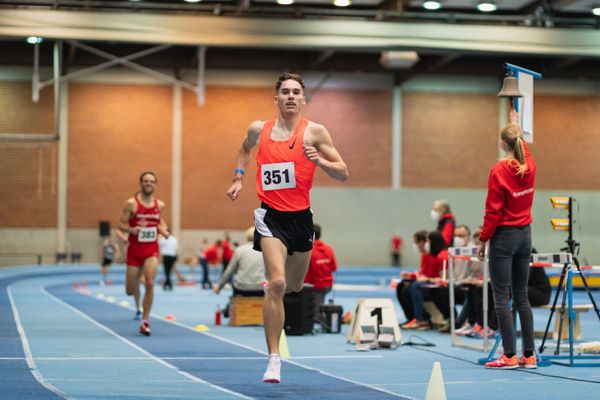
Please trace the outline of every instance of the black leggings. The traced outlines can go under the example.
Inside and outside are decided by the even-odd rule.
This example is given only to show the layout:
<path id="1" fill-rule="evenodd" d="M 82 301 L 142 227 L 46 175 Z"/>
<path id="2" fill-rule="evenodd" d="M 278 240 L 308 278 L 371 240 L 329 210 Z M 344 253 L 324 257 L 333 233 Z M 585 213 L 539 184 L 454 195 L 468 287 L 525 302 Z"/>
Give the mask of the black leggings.
<path id="1" fill-rule="evenodd" d="M 406 317 L 407 321 L 414 319 L 413 303 L 412 302 L 410 292 L 410 284 L 415 281 L 411 280 L 403 280 L 397 285 L 396 292 L 397 298 L 403 310 Z"/>
<path id="2" fill-rule="evenodd" d="M 165 280 L 164 287 L 172 287 L 171 276 L 170 278 L 172 268 L 177 258 L 176 256 L 170 256 L 166 255 L 164 256 L 163 257 L 163 264 L 165 276 Z"/>
<path id="3" fill-rule="evenodd" d="M 449 289 L 448 287 L 440 286 L 440 287 L 431 289 L 431 294 L 432 300 L 437 308 L 443 315 L 444 319 L 449 320 L 450 318 L 450 308 Z M 461 304 L 465 302 L 464 293 L 457 287 L 455 287 L 454 296 L 455 304 Z"/>
<path id="4" fill-rule="evenodd" d="M 495 306 L 498 320 L 498 324 L 502 338 L 504 353 L 511 355 L 516 353 L 514 340 L 513 319 L 509 303 L 511 294 L 519 316 L 523 335 L 524 352 L 534 352 L 533 317 L 527 293 L 528 289 L 529 266 L 531 255 L 531 226 L 517 227 L 499 226 L 490 242 L 489 257 L 489 268 Z"/>

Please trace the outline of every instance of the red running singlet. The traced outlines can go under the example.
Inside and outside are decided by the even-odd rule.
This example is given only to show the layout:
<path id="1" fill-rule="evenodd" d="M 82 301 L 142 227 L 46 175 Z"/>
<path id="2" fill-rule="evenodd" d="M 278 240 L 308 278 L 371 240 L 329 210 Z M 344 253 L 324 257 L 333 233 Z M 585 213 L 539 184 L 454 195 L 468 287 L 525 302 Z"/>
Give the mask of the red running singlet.
<path id="1" fill-rule="evenodd" d="M 129 219 L 129 227 L 141 226 L 142 228 L 137 235 L 129 234 L 129 245 L 127 255 L 127 265 L 142 267 L 146 258 L 151 257 L 158 257 L 159 253 L 158 236 L 158 227 L 160 223 L 160 209 L 156 198 L 152 207 L 146 207 L 140 202 L 136 194 L 134 197 L 137 208 L 136 213 Z"/>
<path id="2" fill-rule="evenodd" d="M 271 132 L 276 120 L 266 120 L 260 135 L 257 158 L 257 167 L 256 186 L 259 199 L 273 209 L 280 211 L 298 211 L 310 208 L 310 191 L 313 182 L 316 165 L 305 157 L 303 147 L 305 130 L 308 124 L 307 120 L 302 118 L 290 138 L 283 141 L 276 141 L 271 138 Z"/>

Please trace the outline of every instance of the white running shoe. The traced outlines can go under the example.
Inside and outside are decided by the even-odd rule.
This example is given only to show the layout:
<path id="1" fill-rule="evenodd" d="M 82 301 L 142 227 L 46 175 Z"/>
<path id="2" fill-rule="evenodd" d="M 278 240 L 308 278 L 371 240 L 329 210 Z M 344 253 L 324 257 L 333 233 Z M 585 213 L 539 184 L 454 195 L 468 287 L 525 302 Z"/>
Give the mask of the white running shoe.
<path id="1" fill-rule="evenodd" d="M 454 331 L 456 335 L 462 336 L 466 336 L 465 335 L 473 330 L 473 326 L 470 323 L 466 322 L 461 328 Z"/>
<path id="2" fill-rule="evenodd" d="M 281 381 L 280 377 L 281 361 L 280 355 L 277 353 L 271 353 L 269 357 L 268 365 L 263 377 L 263 382 L 268 383 L 272 383 L 277 384 Z"/>

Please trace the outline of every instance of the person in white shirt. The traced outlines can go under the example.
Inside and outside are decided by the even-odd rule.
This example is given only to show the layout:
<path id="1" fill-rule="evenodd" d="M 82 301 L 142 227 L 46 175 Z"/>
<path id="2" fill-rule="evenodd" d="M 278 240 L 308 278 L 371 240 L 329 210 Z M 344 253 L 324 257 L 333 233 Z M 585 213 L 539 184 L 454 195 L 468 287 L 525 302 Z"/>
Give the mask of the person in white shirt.
<path id="1" fill-rule="evenodd" d="M 177 259 L 178 247 L 178 241 L 176 237 L 172 234 L 167 238 L 161 236 L 159 240 L 159 246 L 162 257 L 165 277 L 165 281 L 163 285 L 163 290 L 172 290 L 173 286 L 172 284 L 170 275 L 174 265 Z"/>
<path id="2" fill-rule="evenodd" d="M 233 296 L 264 296 L 263 284 L 266 280 L 265 275 L 265 265 L 263 260 L 262 253 L 253 249 L 254 227 L 250 227 L 246 232 L 246 238 L 248 242 L 237 247 L 227 268 L 221 277 L 218 283 L 213 285 L 213 291 L 218 294 L 229 280 L 233 274 Z M 229 306 L 228 305 L 223 314 L 227 317 L 227 311 Z"/>

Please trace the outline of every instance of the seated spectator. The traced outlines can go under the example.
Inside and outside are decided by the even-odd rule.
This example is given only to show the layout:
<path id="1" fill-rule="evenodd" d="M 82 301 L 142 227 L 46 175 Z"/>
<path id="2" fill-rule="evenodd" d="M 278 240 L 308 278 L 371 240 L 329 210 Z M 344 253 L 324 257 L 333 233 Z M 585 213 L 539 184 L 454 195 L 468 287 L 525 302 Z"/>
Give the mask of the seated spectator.
<path id="1" fill-rule="evenodd" d="M 469 291 L 472 287 L 471 283 L 473 279 L 478 279 L 482 272 L 481 267 L 482 263 L 459 259 L 454 259 L 453 267 L 455 280 L 454 300 L 456 304 L 463 304 L 461 312 L 457 317 L 455 322 L 455 326 L 460 329 L 468 318 L 472 326 L 475 322 L 475 312 Z M 449 322 L 450 316 L 450 309 L 449 288 L 445 285 L 441 285 L 440 287 L 432 290 L 431 293 L 433 301 L 444 317 L 447 323 L 438 330 L 441 332 L 450 332 L 450 326 Z M 454 247 L 463 247 L 474 246 L 470 241 L 471 237 L 470 228 L 466 225 L 460 225 L 456 227 L 454 234 Z"/>
<path id="2" fill-rule="evenodd" d="M 424 308 L 424 301 L 432 300 L 430 285 L 441 284 L 442 280 L 440 276 L 444 263 L 448 257 L 448 252 L 446 249 L 446 243 L 442 235 L 439 231 L 433 231 L 428 233 L 428 241 L 425 249 L 429 251 L 429 257 L 433 257 L 432 261 L 427 263 L 429 270 L 423 274 L 418 276 L 416 281 L 410 284 L 410 294 L 413 307 L 414 319 L 407 323 L 401 326 L 405 329 L 412 329 L 421 330 L 430 329 L 431 325 L 426 315 Z"/>
<path id="3" fill-rule="evenodd" d="M 333 248 L 329 245 L 321 240 L 321 228 L 319 224 L 314 224 L 315 239 L 313 245 L 310 261 L 304 283 L 313 284 L 315 293 L 314 315 L 319 323 L 320 306 L 324 304 L 324 300 L 327 293 L 331 291 L 334 279 L 333 272 L 337 270 L 337 263 Z"/>
<path id="4" fill-rule="evenodd" d="M 221 291 L 225 284 L 229 282 L 232 276 L 233 296 L 265 296 L 262 285 L 265 280 L 265 267 L 261 253 L 253 249 L 254 226 L 246 230 L 246 238 L 248 242 L 236 248 L 226 270 L 221 277 L 218 283 L 213 285 L 213 290 L 217 295 Z M 223 312 L 225 317 L 228 317 L 229 304 Z"/>
<path id="5" fill-rule="evenodd" d="M 414 319 L 413 308 L 412 302 L 410 296 L 410 286 L 417 278 L 417 276 L 422 275 L 430 269 L 426 264 L 432 260 L 425 248 L 427 240 L 427 231 L 423 230 L 416 232 L 413 236 L 413 241 L 412 246 L 413 252 L 420 254 L 420 268 L 418 273 L 410 273 L 404 270 L 401 274 L 402 280 L 397 284 L 396 291 L 397 299 L 403 310 L 406 318 L 405 322 L 399 325 L 406 324 Z"/>
<path id="6" fill-rule="evenodd" d="M 480 338 L 484 336 L 483 309 L 483 262 L 476 261 L 472 263 L 473 275 L 467 281 L 468 287 L 468 291 L 466 292 L 467 302 L 471 304 L 475 318 L 473 323 L 472 316 L 469 316 L 469 321 L 454 332 L 458 335 Z M 497 319 L 495 311 L 491 286 L 488 280 L 488 329 L 487 333 L 488 337 L 493 337 L 497 328 Z M 481 226 L 472 234 L 473 244 L 477 246 L 480 243 L 479 238 L 479 233 L 482 227 Z"/>

